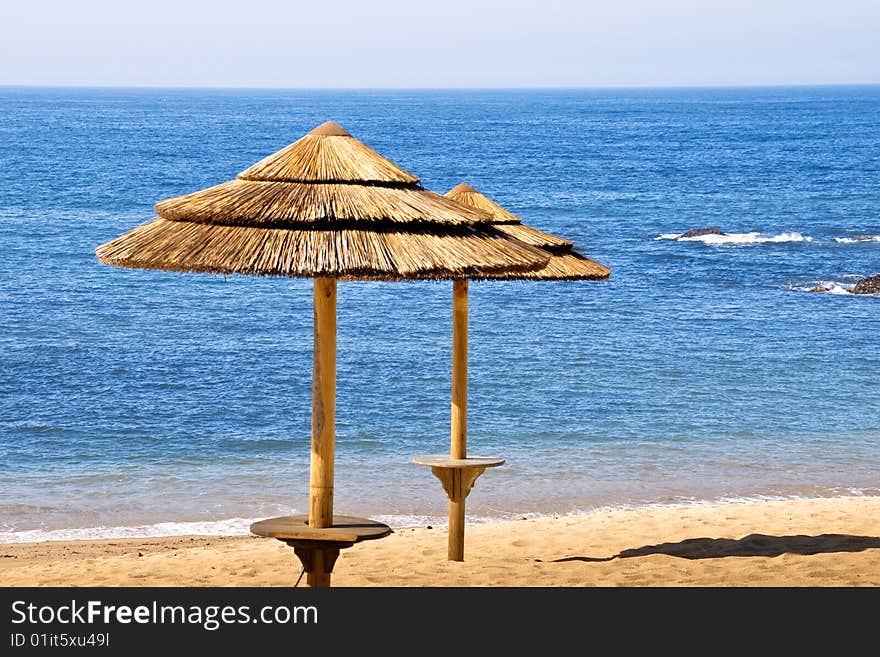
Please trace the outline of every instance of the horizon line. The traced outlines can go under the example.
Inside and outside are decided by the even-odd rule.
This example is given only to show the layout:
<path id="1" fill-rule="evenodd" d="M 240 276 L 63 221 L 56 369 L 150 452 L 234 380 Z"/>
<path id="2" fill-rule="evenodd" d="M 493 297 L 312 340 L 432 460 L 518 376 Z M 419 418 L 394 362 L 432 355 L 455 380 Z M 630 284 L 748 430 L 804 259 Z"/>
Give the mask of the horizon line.
<path id="1" fill-rule="evenodd" d="M 441 91 L 566 91 L 645 90 L 752 89 L 839 87 L 863 87 L 880 86 L 880 82 L 818 82 L 814 83 L 751 83 L 711 84 L 627 85 L 586 86 L 478 86 L 395 87 L 391 86 L 359 87 L 302 87 L 182 85 L 139 85 L 59 84 L 26 84 L 0 83 L 0 89 L 80 89 L 103 90 L 138 90 L 267 91 L 404 91 L 420 92 Z"/>

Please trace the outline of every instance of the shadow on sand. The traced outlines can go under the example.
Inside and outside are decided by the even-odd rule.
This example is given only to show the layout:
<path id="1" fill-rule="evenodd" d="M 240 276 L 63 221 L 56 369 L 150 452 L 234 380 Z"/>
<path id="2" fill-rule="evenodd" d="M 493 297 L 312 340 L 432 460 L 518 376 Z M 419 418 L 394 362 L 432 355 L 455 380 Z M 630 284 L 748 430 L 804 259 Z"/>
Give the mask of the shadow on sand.
<path id="1" fill-rule="evenodd" d="M 876 537 L 836 534 L 780 536 L 757 534 L 751 534 L 739 539 L 713 538 L 701 538 L 687 539 L 679 542 L 645 546 L 624 550 L 615 555 L 608 557 L 573 556 L 551 560 L 556 563 L 572 561 L 595 562 L 603 562 L 621 558 L 629 558 L 659 554 L 688 559 L 705 559 L 731 557 L 776 557 L 786 553 L 802 555 L 842 552 L 857 552 L 880 547 L 880 538 Z"/>

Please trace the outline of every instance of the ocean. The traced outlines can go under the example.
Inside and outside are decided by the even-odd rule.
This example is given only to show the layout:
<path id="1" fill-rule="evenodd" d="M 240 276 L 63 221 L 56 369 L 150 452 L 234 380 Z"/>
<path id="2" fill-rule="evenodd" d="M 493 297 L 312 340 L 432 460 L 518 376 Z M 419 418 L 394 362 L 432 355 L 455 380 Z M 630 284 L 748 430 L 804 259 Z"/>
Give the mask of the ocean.
<path id="1" fill-rule="evenodd" d="M 311 280 L 125 270 L 101 265 L 94 248 L 153 217 L 155 202 L 223 182 L 330 118 L 440 193 L 464 181 L 538 228 L 573 240 L 576 250 L 612 268 L 611 278 L 597 282 L 473 282 L 470 287 L 469 453 L 507 459 L 479 479 L 468 500 L 468 522 L 647 506 L 808 497 L 880 495 L 880 297 L 849 294 L 858 279 L 880 272 L 880 87 L 478 91 L 343 91 L 0 88 L 0 542 L 194 533 L 245 534 L 252 520 L 307 511 L 312 343 Z M 413 455 L 449 451 L 451 282 L 339 284 L 335 511 L 404 526 L 446 523 L 447 499 L 429 470 L 411 463 Z M 678 240 L 686 230 L 718 227 L 727 234 Z"/>

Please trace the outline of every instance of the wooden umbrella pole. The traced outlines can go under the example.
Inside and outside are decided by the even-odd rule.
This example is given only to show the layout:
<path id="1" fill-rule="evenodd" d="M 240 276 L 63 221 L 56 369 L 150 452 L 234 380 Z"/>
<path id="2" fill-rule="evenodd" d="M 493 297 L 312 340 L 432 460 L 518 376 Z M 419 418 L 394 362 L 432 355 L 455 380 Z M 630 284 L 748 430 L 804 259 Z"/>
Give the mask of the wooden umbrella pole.
<path id="1" fill-rule="evenodd" d="M 336 298 L 337 282 L 335 278 L 315 277 L 314 282 L 314 330 L 311 441 L 309 516 L 309 526 L 314 529 L 331 527 L 333 523 L 333 501 L 335 426 L 336 342 Z M 307 582 L 310 587 L 330 587 L 333 556 L 316 544 L 308 553 Z"/>
<path id="2" fill-rule="evenodd" d="M 462 459 L 467 457 L 467 430 L 468 342 L 468 280 L 455 280 L 453 286 L 453 327 L 452 384 L 451 421 L 451 445 L 450 456 L 454 459 Z"/>
<path id="3" fill-rule="evenodd" d="M 337 282 L 335 278 L 314 278 L 314 338 L 312 402 L 309 526 L 313 528 L 325 528 L 333 525 L 333 492 L 334 470 L 336 361 L 336 298 Z"/>
<path id="4" fill-rule="evenodd" d="M 454 280 L 453 289 L 453 328 L 451 427 L 451 437 L 450 458 L 455 459 L 463 459 L 467 457 L 467 393 L 468 345 L 468 280 Z M 460 469 L 453 469 L 450 474 L 452 475 L 449 515 L 448 560 L 464 561 L 465 501 L 467 493 L 462 484 L 462 473 Z"/>

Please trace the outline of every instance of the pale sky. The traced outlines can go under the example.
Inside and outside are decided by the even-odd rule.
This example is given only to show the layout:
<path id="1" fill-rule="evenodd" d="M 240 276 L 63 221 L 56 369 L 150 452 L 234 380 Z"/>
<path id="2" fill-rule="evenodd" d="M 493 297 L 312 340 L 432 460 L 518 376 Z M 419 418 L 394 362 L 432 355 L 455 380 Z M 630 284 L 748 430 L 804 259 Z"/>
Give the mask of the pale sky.
<path id="1" fill-rule="evenodd" d="M 389 0 L 301 2 L 296 0 L 214 1 L 158 0 L 0 0 L 0 85 L 167 86 L 321 88 L 598 87 L 880 83 L 880 0 L 615 0 L 395 1 Z"/>

